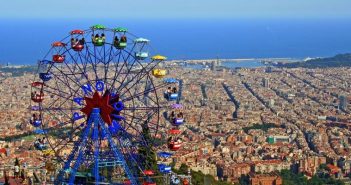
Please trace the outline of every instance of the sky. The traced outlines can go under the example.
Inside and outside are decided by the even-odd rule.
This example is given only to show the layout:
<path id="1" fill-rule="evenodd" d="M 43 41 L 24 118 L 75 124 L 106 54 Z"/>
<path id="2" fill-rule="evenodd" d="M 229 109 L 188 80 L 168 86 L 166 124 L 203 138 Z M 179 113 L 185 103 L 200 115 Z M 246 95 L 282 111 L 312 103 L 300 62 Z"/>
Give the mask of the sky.
<path id="1" fill-rule="evenodd" d="M 0 18 L 6 19 L 13 18 L 25 19 L 30 18 L 124 18 L 138 19 L 163 18 L 235 18 L 351 18 L 351 0 L 122 0 L 30 0 L 2 0 L 0 8 Z"/>

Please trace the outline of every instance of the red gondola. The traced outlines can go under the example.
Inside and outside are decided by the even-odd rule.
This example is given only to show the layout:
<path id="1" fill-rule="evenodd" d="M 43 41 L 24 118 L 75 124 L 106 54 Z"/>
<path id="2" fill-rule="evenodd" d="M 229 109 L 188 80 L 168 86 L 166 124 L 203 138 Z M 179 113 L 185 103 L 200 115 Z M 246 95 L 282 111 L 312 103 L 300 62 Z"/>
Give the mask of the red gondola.
<path id="1" fill-rule="evenodd" d="M 144 170 L 144 174 L 148 176 L 150 176 L 154 175 L 154 172 L 151 170 Z"/>
<path id="2" fill-rule="evenodd" d="M 39 94 L 35 92 L 31 94 L 31 97 L 32 101 L 37 102 L 35 103 L 39 103 L 43 101 L 44 97 L 44 93 L 42 92 L 39 93 Z"/>
<path id="3" fill-rule="evenodd" d="M 72 49 L 75 51 L 82 51 L 84 49 L 84 45 L 80 44 L 75 44 L 77 45 L 72 45 Z"/>
<path id="4" fill-rule="evenodd" d="M 53 55 L 53 61 L 57 63 L 63 63 L 65 59 L 65 55 L 61 55 L 55 54 L 57 55 Z"/>
<path id="5" fill-rule="evenodd" d="M 69 33 L 72 35 L 77 34 L 81 35 L 85 33 L 84 32 L 83 30 L 80 30 L 76 29 L 78 30 L 73 30 Z"/>
<path id="6" fill-rule="evenodd" d="M 158 185 L 154 182 L 144 182 L 143 185 Z"/>
<path id="7" fill-rule="evenodd" d="M 69 33 L 73 36 L 72 37 L 71 40 L 71 46 L 74 51 L 81 51 L 85 48 L 84 47 L 85 42 L 84 37 L 79 40 L 72 35 L 76 35 L 83 35 L 84 33 L 84 31 L 82 30 L 74 30 Z"/>
<path id="8" fill-rule="evenodd" d="M 123 181 L 125 182 L 122 184 L 127 185 L 131 185 L 131 181 L 128 179 Z"/>
<path id="9" fill-rule="evenodd" d="M 179 150 L 182 145 L 182 142 L 180 141 L 171 141 L 170 143 L 169 141 L 168 147 L 171 151 L 175 151 Z"/>
<path id="10" fill-rule="evenodd" d="M 180 134 L 181 132 L 181 130 L 173 128 L 174 129 L 169 130 L 169 134 L 176 135 Z"/>
<path id="11" fill-rule="evenodd" d="M 34 82 L 30 85 L 33 87 L 36 87 L 43 86 L 43 83 L 41 82 Z"/>
<path id="12" fill-rule="evenodd" d="M 186 179 L 183 180 L 183 185 L 189 185 L 189 181 Z"/>

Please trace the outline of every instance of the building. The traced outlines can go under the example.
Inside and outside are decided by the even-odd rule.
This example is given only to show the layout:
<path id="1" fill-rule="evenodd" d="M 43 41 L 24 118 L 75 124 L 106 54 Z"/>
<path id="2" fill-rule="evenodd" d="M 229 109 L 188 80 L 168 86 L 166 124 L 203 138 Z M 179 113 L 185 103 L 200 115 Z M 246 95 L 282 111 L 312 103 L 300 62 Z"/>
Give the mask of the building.
<path id="1" fill-rule="evenodd" d="M 267 141 L 269 144 L 280 143 L 290 143 L 291 141 L 291 140 L 290 136 L 278 136 L 280 135 L 274 136 L 270 135 L 269 137 L 268 135 Z"/>
<path id="2" fill-rule="evenodd" d="M 250 180 L 250 184 L 253 185 L 282 185 L 282 178 L 277 174 L 279 173 L 271 172 L 273 173 L 265 174 L 257 174 L 251 173 L 249 176 Z"/>
<path id="3" fill-rule="evenodd" d="M 234 182 L 242 176 L 240 175 L 248 175 L 250 173 L 251 169 L 251 168 L 250 164 L 244 163 L 237 163 L 239 164 L 234 164 L 229 166 L 228 169 L 228 177 L 232 183 L 233 182 Z"/>
<path id="4" fill-rule="evenodd" d="M 342 110 L 346 111 L 347 110 L 348 100 L 346 96 L 345 95 L 341 95 L 340 97 L 339 95 L 339 109 Z"/>
<path id="5" fill-rule="evenodd" d="M 283 170 L 285 169 L 290 170 L 291 166 L 292 165 L 288 162 L 284 162 L 279 160 L 265 160 L 261 161 L 255 161 L 252 166 L 253 172 L 258 173 L 269 173 Z"/>
<path id="6" fill-rule="evenodd" d="M 217 61 L 212 61 L 211 66 L 211 70 L 214 71 L 216 70 L 217 66 Z"/>
<path id="7" fill-rule="evenodd" d="M 268 88 L 269 88 L 269 79 L 265 78 L 263 78 L 262 81 L 263 87 Z"/>
<path id="8" fill-rule="evenodd" d="M 298 172 L 306 174 L 308 176 L 312 177 L 317 171 L 321 164 L 326 164 L 326 157 L 320 156 L 310 156 L 305 159 L 303 159 L 299 160 L 298 164 L 299 164 Z"/>

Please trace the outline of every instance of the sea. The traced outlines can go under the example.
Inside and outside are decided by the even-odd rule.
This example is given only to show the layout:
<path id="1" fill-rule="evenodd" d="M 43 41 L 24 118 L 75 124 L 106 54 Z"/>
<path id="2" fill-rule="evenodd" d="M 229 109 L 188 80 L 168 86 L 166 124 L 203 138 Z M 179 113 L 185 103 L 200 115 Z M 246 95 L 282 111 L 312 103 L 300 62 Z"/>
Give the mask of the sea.
<path id="1" fill-rule="evenodd" d="M 125 27 L 135 35 L 150 39 L 152 47 L 155 51 L 172 59 L 184 60 L 191 59 L 212 59 L 216 58 L 227 59 L 266 58 L 292 58 L 325 57 L 341 53 L 347 53 L 351 51 L 351 21 L 346 19 L 226 19 L 122 19 L 19 19 L 0 19 L 0 64 L 34 64 L 46 54 L 52 42 L 68 36 L 69 31 L 76 29 L 86 29 L 95 24 L 102 24 L 108 27 Z M 244 61 L 236 64 L 248 65 Z"/>

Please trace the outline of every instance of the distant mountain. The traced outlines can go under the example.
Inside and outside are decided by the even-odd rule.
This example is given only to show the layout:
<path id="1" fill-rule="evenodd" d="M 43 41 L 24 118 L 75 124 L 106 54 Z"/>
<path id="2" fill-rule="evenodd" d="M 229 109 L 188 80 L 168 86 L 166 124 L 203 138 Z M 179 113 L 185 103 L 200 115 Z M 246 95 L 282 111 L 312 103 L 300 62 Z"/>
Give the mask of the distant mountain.
<path id="1" fill-rule="evenodd" d="M 277 67 L 281 67 L 294 68 L 298 67 L 311 68 L 318 68 L 337 67 L 351 67 L 351 53 L 346 53 L 348 54 L 339 54 L 333 57 L 325 58 L 317 58 L 301 62 L 297 62 L 281 64 L 277 64 Z"/>

